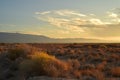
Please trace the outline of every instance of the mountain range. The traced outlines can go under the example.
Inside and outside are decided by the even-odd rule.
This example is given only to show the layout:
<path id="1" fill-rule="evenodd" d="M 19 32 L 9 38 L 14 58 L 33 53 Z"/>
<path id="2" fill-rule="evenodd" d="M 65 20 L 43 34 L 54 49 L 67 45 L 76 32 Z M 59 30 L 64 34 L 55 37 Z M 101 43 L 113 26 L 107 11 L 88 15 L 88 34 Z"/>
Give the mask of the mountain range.
<path id="1" fill-rule="evenodd" d="M 63 39 L 55 38 L 51 38 L 41 35 L 33 35 L 29 34 L 15 33 L 1 32 L 0 33 L 0 43 L 91 43 L 104 42 L 104 41 L 97 39 L 93 39 L 79 38 L 61 38 Z"/>

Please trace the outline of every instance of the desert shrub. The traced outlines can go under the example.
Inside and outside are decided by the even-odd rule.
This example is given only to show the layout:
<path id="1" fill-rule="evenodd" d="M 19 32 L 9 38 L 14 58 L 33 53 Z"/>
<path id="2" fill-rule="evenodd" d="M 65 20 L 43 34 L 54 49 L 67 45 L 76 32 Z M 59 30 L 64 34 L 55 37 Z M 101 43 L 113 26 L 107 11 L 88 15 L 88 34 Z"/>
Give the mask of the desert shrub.
<path id="1" fill-rule="evenodd" d="M 38 48 L 33 47 L 26 44 L 19 44 L 17 45 L 16 45 L 8 50 L 8 54 L 7 55 L 10 60 L 15 60 L 20 57 L 23 58 L 28 58 L 29 56 L 29 55 L 33 54 L 38 51 Z"/>
<path id="2" fill-rule="evenodd" d="M 68 67 L 67 63 L 64 62 L 57 59 L 53 56 L 49 55 L 45 53 L 36 53 L 32 55 L 31 54 L 31 59 L 23 61 L 20 65 L 20 69 L 26 74 L 29 76 L 33 75 L 37 75 L 38 76 L 43 75 L 55 77 L 61 76 L 64 74 L 62 73 L 67 73 L 68 70 L 69 72 L 69 65 Z M 32 75 L 29 75 L 30 74 Z"/>
<path id="3" fill-rule="evenodd" d="M 80 62 L 76 59 L 69 59 L 68 62 L 70 66 L 73 66 L 71 67 L 75 70 L 80 68 Z"/>
<path id="4" fill-rule="evenodd" d="M 115 54 L 111 54 L 110 57 L 111 58 L 116 59 L 114 60 L 119 60 L 120 58 L 120 56 L 114 53 Z"/>
<path id="5" fill-rule="evenodd" d="M 108 62 L 104 61 L 103 62 L 96 65 L 96 67 L 98 70 L 103 71 L 104 70 L 107 63 Z"/>
<path id="6" fill-rule="evenodd" d="M 72 74 L 72 77 L 77 78 L 81 79 L 79 78 L 81 78 L 81 73 L 79 69 L 81 65 L 80 66 L 80 62 L 76 59 L 70 59 L 67 61 L 70 67 L 69 66 L 70 74 Z"/>
<path id="7" fill-rule="evenodd" d="M 95 69 L 95 65 L 93 64 L 84 64 L 80 66 L 80 70 L 93 69 Z"/>
<path id="8" fill-rule="evenodd" d="M 111 68 L 111 71 L 110 71 L 112 75 L 116 77 L 120 77 L 120 67 L 115 67 Z"/>
<path id="9" fill-rule="evenodd" d="M 81 70 L 81 75 L 84 76 L 90 76 L 96 78 L 96 80 L 104 80 L 104 75 L 101 71 L 94 69 L 87 69 L 85 70 Z"/>
<path id="10" fill-rule="evenodd" d="M 79 70 L 75 70 L 73 71 L 73 75 L 75 78 L 79 78 L 80 80 L 81 76 L 81 72 Z"/>
<path id="11" fill-rule="evenodd" d="M 103 44 L 99 45 L 100 48 L 104 48 L 107 49 L 107 46 Z"/>
<path id="12" fill-rule="evenodd" d="M 11 49 L 8 51 L 8 55 L 7 56 L 10 60 L 14 60 L 18 58 L 19 57 L 26 57 L 27 55 L 25 52 L 25 50 L 21 48 L 14 48 L 16 49 Z"/>

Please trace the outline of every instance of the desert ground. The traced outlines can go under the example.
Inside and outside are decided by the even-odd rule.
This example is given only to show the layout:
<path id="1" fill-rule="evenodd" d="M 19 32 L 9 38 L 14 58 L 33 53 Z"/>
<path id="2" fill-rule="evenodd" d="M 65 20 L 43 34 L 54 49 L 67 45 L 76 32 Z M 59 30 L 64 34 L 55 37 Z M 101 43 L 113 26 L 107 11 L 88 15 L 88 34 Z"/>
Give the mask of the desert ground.
<path id="1" fill-rule="evenodd" d="M 42 44 L 36 43 L 25 43 L 27 44 L 19 43 L 0 43 L 0 80 L 120 80 L 120 44 L 116 43 L 107 43 L 109 44 L 101 43 L 73 43 L 68 44 L 48 43 L 40 43 Z"/>

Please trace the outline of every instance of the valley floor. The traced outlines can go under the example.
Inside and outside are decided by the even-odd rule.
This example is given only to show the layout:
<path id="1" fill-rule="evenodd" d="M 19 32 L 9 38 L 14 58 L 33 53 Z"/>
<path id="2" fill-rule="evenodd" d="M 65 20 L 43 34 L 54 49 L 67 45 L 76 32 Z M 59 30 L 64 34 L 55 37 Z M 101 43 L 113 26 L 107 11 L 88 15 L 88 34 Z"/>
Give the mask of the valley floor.
<path id="1" fill-rule="evenodd" d="M 120 80 L 120 44 L 114 43 L 116 44 L 111 43 L 107 44 L 103 43 L 96 44 L 98 43 L 82 43 L 76 44 L 78 43 L 64 44 L 53 44 L 47 43 L 49 44 L 28 43 L 24 44 L 20 43 L 16 43 L 10 44 L 0 43 L 0 80 Z"/>

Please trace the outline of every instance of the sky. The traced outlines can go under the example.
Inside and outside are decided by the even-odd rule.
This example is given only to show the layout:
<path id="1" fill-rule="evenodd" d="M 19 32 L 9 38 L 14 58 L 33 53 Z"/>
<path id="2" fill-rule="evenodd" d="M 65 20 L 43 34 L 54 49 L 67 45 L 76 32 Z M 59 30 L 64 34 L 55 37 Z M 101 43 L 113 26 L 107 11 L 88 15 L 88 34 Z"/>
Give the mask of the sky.
<path id="1" fill-rule="evenodd" d="M 53 38 L 85 38 L 98 39 L 116 41 L 120 41 L 120 0 L 0 0 L 0 32 L 13 32 L 29 34 L 42 35 L 47 36 Z"/>

